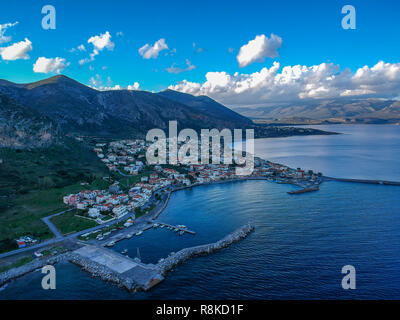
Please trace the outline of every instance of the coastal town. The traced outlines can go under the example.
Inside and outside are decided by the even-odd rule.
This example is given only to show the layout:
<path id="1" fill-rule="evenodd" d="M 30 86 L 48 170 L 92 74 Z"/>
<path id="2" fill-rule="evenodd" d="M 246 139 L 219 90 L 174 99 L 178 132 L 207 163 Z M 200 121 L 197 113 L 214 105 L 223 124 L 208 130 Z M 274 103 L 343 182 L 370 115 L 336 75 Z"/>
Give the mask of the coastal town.
<path id="1" fill-rule="evenodd" d="M 196 232 L 183 225 L 170 225 L 157 220 L 167 205 L 172 193 L 184 189 L 204 185 L 249 180 L 262 180 L 282 184 L 291 184 L 297 186 L 296 190 L 287 192 L 292 194 L 316 191 L 323 180 L 322 173 L 315 173 L 311 170 L 305 171 L 300 168 L 295 169 L 255 157 L 252 164 L 254 168 L 250 175 L 236 175 L 238 165 L 221 163 L 197 164 L 151 164 L 146 161 L 146 153 L 149 143 L 143 140 L 135 139 L 95 143 L 91 148 L 98 158 L 107 168 L 109 175 L 102 178 L 104 188 L 95 188 L 93 184 L 84 181 L 80 183 L 81 188 L 78 192 L 63 195 L 61 200 L 65 210 L 43 219 L 56 237 L 42 242 L 29 235 L 16 239 L 19 250 L 31 250 L 33 254 L 27 263 L 2 274 L 0 282 L 4 282 L 30 270 L 40 264 L 66 259 L 80 266 L 94 275 L 98 275 L 106 281 L 111 281 L 130 289 L 147 290 L 162 280 L 169 269 L 183 261 L 202 252 L 209 253 L 218 250 L 244 238 L 254 230 L 254 226 L 247 224 L 218 242 L 199 247 L 185 248 L 162 259 L 155 265 L 142 263 L 139 257 L 131 258 L 124 251 L 120 254 L 105 248 L 114 246 L 116 242 L 136 236 L 151 228 L 166 228 L 181 236 L 187 234 L 195 236 Z M 130 266 L 129 277 L 125 279 L 125 272 L 115 271 L 115 266 L 110 265 L 110 259 L 118 260 L 121 265 Z M 71 223 L 73 232 L 62 232 L 54 219 L 59 217 Z M 141 272 L 132 273 L 135 268 L 142 268 Z M 57 243 L 63 245 L 54 247 Z"/>
<path id="2" fill-rule="evenodd" d="M 131 219 L 126 224 L 131 225 L 135 216 L 139 216 L 161 199 L 163 193 L 170 191 L 174 188 L 188 187 L 217 182 L 241 179 L 250 179 L 261 178 L 280 183 L 291 183 L 306 188 L 318 185 L 321 181 L 320 175 L 316 174 L 311 171 L 306 172 L 300 169 L 292 169 L 286 166 L 274 163 L 258 158 L 254 159 L 254 170 L 250 176 L 236 176 L 235 171 L 235 165 L 219 164 L 178 165 L 174 167 L 170 165 L 147 165 L 145 155 L 145 151 L 148 146 L 144 140 L 123 140 L 107 143 L 97 143 L 93 150 L 110 171 L 119 174 L 123 181 L 125 177 L 137 177 L 135 184 L 124 185 L 119 181 L 114 181 L 107 190 L 82 190 L 75 194 L 64 195 L 63 203 L 77 210 L 77 216 L 95 221 L 100 224 L 129 215 Z"/>

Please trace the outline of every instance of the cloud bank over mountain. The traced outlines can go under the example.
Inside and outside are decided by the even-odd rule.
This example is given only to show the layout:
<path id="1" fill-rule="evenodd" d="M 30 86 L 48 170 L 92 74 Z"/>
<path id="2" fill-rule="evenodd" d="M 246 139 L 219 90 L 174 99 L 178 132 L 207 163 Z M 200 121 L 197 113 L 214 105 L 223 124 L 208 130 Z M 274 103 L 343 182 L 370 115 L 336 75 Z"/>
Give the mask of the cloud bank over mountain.
<path id="1" fill-rule="evenodd" d="M 302 65 L 286 66 L 281 69 L 279 62 L 274 62 L 270 68 L 264 67 L 260 71 L 249 74 L 239 73 L 230 74 L 224 71 L 218 72 L 209 72 L 205 75 L 206 81 L 201 83 L 184 80 L 168 88 L 175 90 L 196 95 L 207 95 L 225 104 L 233 106 L 243 106 L 260 105 L 269 103 L 288 102 L 311 99 L 309 100 L 346 97 L 359 98 L 367 98 L 372 96 L 376 98 L 389 98 L 394 99 L 399 96 L 400 88 L 400 63 L 387 63 L 380 61 L 371 67 L 365 66 L 353 72 L 349 69 L 341 70 L 339 65 L 331 63 L 322 63 L 318 65 L 308 66 Z"/>

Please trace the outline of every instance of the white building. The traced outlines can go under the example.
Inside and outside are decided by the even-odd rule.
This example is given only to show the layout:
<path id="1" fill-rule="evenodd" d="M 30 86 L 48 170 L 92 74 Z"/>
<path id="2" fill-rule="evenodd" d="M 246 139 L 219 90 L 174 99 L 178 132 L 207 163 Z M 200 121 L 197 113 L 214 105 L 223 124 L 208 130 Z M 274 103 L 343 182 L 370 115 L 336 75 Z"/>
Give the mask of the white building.
<path id="1" fill-rule="evenodd" d="M 128 213 L 127 207 L 123 205 L 119 205 L 115 207 L 114 207 L 112 211 L 113 211 L 114 215 L 118 218 Z"/>
<path id="2" fill-rule="evenodd" d="M 89 213 L 89 217 L 93 218 L 97 218 L 100 214 L 100 210 L 97 208 L 90 208 L 88 212 Z"/>
<path id="3" fill-rule="evenodd" d="M 77 209 L 81 210 L 85 210 L 87 207 L 87 203 L 85 202 L 78 202 L 77 205 Z"/>

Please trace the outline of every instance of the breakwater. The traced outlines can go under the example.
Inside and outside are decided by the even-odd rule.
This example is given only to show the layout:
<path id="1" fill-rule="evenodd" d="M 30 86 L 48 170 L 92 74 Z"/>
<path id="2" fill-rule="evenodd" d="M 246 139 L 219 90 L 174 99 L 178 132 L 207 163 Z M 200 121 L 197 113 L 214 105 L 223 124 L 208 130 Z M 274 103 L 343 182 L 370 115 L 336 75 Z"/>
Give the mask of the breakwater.
<path id="1" fill-rule="evenodd" d="M 69 252 L 46 258 L 38 258 L 26 264 L 16 268 L 13 268 L 0 274 L 0 286 L 1 286 L 13 279 L 18 278 L 26 274 L 34 271 L 41 268 L 46 265 L 53 265 L 69 258 Z"/>
<path id="2" fill-rule="evenodd" d="M 327 177 L 325 176 L 323 177 L 325 181 L 331 181 L 350 182 L 355 183 L 374 184 L 387 185 L 400 186 L 400 182 L 396 181 L 378 180 L 359 179 L 343 178 L 339 178 Z"/>
<path id="3" fill-rule="evenodd" d="M 227 247 L 247 237 L 255 228 L 251 224 L 247 224 L 236 230 L 222 239 L 214 243 L 192 247 L 183 249 L 161 261 L 157 265 L 161 274 L 164 275 L 171 269 L 192 257 L 203 255 L 207 255 L 212 253 L 216 251 Z"/>

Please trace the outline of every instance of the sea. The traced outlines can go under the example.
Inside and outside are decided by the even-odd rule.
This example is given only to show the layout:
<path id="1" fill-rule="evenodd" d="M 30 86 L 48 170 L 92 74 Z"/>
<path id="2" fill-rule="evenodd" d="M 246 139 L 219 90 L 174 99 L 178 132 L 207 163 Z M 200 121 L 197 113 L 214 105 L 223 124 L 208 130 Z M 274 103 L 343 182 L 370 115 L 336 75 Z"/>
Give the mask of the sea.
<path id="1" fill-rule="evenodd" d="M 91 276 L 77 266 L 66 262 L 56 265 L 56 290 L 44 290 L 41 286 L 42 274 L 38 271 L 26 275 L 9 283 L 0 290 L 0 299 L 400 299 L 400 187 L 331 181 L 324 182 L 317 192 L 295 195 L 288 195 L 293 186 L 262 181 L 243 181 L 201 186 L 173 193 L 167 207 L 158 220 L 165 223 L 185 225 L 197 234 L 181 236 L 165 228 L 151 229 L 138 236 L 117 243 L 112 249 L 121 252 L 126 249 L 128 256 L 134 258 L 139 256 L 144 263 L 153 263 L 185 247 L 215 242 L 249 221 L 255 225 L 255 232 L 242 241 L 211 255 L 190 259 L 170 272 L 165 280 L 148 292 L 131 293 Z M 314 128 L 341 133 L 340 135 L 291 137 L 255 140 L 255 155 L 275 162 L 320 172 L 327 176 L 342 178 L 378 179 L 400 181 L 400 125 L 327 125 Z M 342 289 L 342 267 L 352 265 L 356 272 L 356 289 Z"/>

